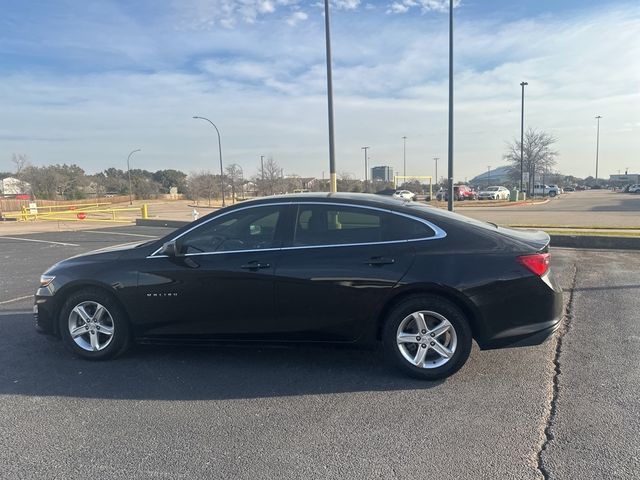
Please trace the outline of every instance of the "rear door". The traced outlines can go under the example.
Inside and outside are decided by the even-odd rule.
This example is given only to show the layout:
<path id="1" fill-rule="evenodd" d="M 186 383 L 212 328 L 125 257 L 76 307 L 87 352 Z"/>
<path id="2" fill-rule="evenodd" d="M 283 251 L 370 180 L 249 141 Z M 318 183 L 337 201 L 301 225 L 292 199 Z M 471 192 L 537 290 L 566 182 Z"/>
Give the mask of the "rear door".
<path id="1" fill-rule="evenodd" d="M 311 203 L 298 205 L 289 246 L 283 247 L 276 271 L 276 308 L 281 340 L 305 340 L 350 342 L 356 340 L 374 320 L 373 316 L 412 264 L 414 257 L 413 244 L 406 237 L 431 236 L 435 233 L 423 224 L 381 209 L 338 204 Z"/>

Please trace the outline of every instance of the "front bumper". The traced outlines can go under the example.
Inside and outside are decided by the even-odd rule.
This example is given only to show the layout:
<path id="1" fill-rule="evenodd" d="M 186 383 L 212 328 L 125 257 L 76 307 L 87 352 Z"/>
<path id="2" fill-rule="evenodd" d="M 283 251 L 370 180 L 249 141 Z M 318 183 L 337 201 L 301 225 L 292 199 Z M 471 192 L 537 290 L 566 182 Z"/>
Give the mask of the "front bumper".
<path id="1" fill-rule="evenodd" d="M 34 316 L 36 330 L 40 333 L 52 335 L 57 335 L 57 331 L 55 319 L 56 318 L 55 311 L 54 299 L 47 288 L 40 288 L 36 293 L 34 300 L 33 314 Z"/>

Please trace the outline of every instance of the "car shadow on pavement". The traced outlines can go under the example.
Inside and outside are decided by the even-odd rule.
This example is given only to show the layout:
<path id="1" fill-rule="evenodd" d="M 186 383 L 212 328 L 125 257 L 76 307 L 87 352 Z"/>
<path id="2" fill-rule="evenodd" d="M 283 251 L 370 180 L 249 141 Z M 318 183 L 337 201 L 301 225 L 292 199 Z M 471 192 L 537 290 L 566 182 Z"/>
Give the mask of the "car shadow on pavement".
<path id="1" fill-rule="evenodd" d="M 60 341 L 35 333 L 29 314 L 4 312 L 0 318 L 0 395 L 55 396 L 89 398 L 163 400 L 239 399 L 331 393 L 429 389 L 444 383 L 415 380 L 388 366 L 381 351 L 322 346 L 299 345 L 282 348 L 273 348 L 258 346 L 226 347 L 178 347 L 138 346 L 120 358 L 106 362 L 87 361 L 74 356 L 65 349 Z"/>

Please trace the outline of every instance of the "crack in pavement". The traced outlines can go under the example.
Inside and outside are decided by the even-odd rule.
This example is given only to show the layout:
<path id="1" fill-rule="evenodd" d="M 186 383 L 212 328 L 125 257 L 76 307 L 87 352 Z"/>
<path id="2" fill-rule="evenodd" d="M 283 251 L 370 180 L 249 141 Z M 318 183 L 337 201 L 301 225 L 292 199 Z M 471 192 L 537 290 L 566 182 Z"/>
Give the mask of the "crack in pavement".
<path id="1" fill-rule="evenodd" d="M 545 464 L 543 456 L 549 445 L 555 438 L 552 428 L 555 422 L 557 415 L 557 405 L 559 390 L 559 382 L 561 373 L 560 357 L 562 353 L 563 340 L 565 336 L 571 328 L 573 317 L 572 313 L 578 269 L 577 263 L 574 263 L 574 268 L 569 297 L 563 319 L 563 323 L 558 333 L 554 357 L 553 360 L 554 370 L 551 399 L 544 420 L 544 439 L 540 446 L 537 456 L 537 468 L 545 480 L 552 479 L 552 474 Z"/>

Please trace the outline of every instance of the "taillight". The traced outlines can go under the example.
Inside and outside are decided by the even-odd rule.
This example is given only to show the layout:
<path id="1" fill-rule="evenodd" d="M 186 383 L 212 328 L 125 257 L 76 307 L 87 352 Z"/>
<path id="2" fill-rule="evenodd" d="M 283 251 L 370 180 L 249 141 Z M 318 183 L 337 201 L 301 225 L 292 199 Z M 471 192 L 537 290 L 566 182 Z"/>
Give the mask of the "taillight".
<path id="1" fill-rule="evenodd" d="M 539 276 L 543 275 L 548 271 L 550 262 L 550 257 L 549 253 L 540 253 L 536 254 L 521 256 L 517 257 L 518 262 L 525 266 L 527 268 L 533 273 Z"/>

